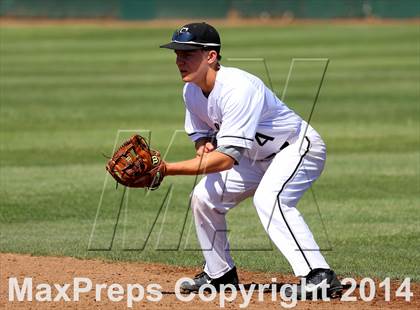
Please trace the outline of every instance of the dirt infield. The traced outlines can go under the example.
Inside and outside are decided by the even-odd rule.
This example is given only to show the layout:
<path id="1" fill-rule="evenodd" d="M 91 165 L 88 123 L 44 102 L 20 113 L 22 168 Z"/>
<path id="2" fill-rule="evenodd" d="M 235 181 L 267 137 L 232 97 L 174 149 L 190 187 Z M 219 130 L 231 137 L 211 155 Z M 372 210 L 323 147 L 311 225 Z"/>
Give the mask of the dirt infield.
<path id="1" fill-rule="evenodd" d="M 197 294 L 191 302 L 181 301 L 175 294 L 175 284 L 180 278 L 192 275 L 200 270 L 195 269 L 157 264 L 117 262 L 113 263 L 96 260 L 83 260 L 67 257 L 36 257 L 28 255 L 8 254 L 0 254 L 0 268 L 1 272 L 0 293 L 0 308 L 9 309 L 129 309 L 126 292 L 129 284 L 138 284 L 145 288 L 146 292 L 142 300 L 133 303 L 132 309 L 217 309 L 221 307 L 220 294 L 216 294 L 214 301 L 202 301 Z M 361 301 L 357 288 L 352 296 L 357 296 L 357 302 L 347 302 L 338 300 L 324 301 L 300 301 L 294 309 L 309 309 L 314 307 L 320 309 L 420 309 L 420 284 L 411 282 L 411 290 L 414 294 L 409 303 L 400 297 L 396 298 L 395 293 L 400 283 L 392 281 L 391 286 L 391 301 L 386 303 L 383 290 L 379 288 L 377 281 L 375 298 L 370 302 Z M 277 283 L 296 283 L 295 278 L 278 274 L 272 274 L 258 273 L 240 270 L 239 274 L 241 282 L 249 288 L 251 283 L 266 284 L 272 284 L 274 276 Z M 282 309 L 280 293 L 266 292 L 260 295 L 256 291 L 251 297 L 247 309 Z M 18 296 L 14 289 L 9 290 L 10 279 L 16 278 L 21 291 L 24 278 L 32 278 L 33 292 L 33 301 L 24 301 L 17 301 Z M 75 278 L 89 278 L 92 283 L 92 291 L 85 293 L 81 293 L 79 301 L 74 301 L 73 289 Z M 108 286 L 113 283 L 120 284 L 124 290 L 120 297 L 121 301 L 110 301 L 107 292 Z M 146 298 L 152 298 L 158 296 L 147 292 L 149 284 L 159 284 L 161 288 L 156 289 L 162 293 L 160 301 L 151 301 Z M 228 309 L 239 309 L 244 300 L 238 291 L 237 298 L 230 302 L 226 301 L 224 307 Z M 36 286 L 45 283 L 52 288 L 50 294 L 52 299 L 60 297 L 58 301 L 39 301 L 39 298 L 46 298 L 47 294 L 44 288 Z M 63 301 L 54 285 L 61 287 L 67 283 L 69 287 L 65 292 L 71 301 Z M 106 284 L 107 287 L 102 290 L 95 290 L 97 284 Z M 9 291 L 13 292 L 14 301 L 9 300 Z M 87 279 L 83 281 L 80 287 L 85 287 Z M 133 295 L 137 296 L 139 290 L 133 290 Z M 278 298 L 276 302 L 272 300 L 273 295 Z M 230 292 L 225 294 L 230 297 Z"/>

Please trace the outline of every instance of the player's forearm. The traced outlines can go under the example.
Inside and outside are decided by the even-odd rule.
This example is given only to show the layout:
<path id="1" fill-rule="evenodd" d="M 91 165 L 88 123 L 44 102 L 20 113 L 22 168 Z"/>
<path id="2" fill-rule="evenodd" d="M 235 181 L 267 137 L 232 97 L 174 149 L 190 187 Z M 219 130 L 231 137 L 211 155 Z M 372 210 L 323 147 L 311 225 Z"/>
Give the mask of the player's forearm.
<path id="1" fill-rule="evenodd" d="M 189 160 L 171 163 L 166 163 L 166 175 L 194 175 L 208 173 L 213 173 L 223 171 L 232 168 L 234 164 L 234 160 L 229 156 L 220 152 L 214 151 L 215 152 L 205 153 L 202 157 L 198 157 Z"/>

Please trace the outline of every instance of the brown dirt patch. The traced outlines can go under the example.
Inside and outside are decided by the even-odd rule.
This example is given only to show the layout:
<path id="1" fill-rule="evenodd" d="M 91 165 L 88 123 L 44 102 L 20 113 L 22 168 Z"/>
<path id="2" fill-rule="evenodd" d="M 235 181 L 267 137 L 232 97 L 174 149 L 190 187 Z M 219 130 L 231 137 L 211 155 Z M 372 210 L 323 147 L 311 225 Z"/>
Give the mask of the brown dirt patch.
<path id="1" fill-rule="evenodd" d="M 139 284 L 146 288 L 151 283 L 161 284 L 162 299 L 156 303 L 145 299 L 133 304 L 133 309 L 143 308 L 148 309 L 220 309 L 219 295 L 211 302 L 203 302 L 196 295 L 192 302 L 185 302 L 178 300 L 174 293 L 175 282 L 182 277 L 194 275 L 199 269 L 170 266 L 162 264 L 115 262 L 105 262 L 98 260 L 83 260 L 67 257 L 37 257 L 28 255 L 10 254 L 0 254 L 0 308 L 11 309 L 127 309 L 127 296 L 124 292 L 122 301 L 111 302 L 107 297 L 106 289 L 102 290 L 100 302 L 95 300 L 95 285 L 104 283 L 108 285 L 115 283 L 121 284 L 126 292 L 127 284 Z M 357 296 L 358 302 L 346 302 L 334 299 L 329 302 L 315 301 L 303 301 L 298 303 L 295 309 L 308 309 L 312 308 L 321 309 L 420 309 L 420 283 L 411 283 L 411 290 L 414 294 L 410 302 L 406 302 L 402 297 L 396 298 L 395 293 L 400 283 L 396 281 L 391 281 L 391 301 L 386 302 L 383 292 L 376 281 L 377 292 L 372 302 L 362 302 L 358 294 L 358 288 L 352 296 Z M 32 278 L 34 301 L 9 301 L 9 278 L 17 277 L 20 286 L 25 277 Z M 72 301 L 49 301 L 43 302 L 35 301 L 36 286 L 41 283 L 46 283 L 53 287 L 51 293 L 53 299 L 58 294 L 53 284 L 63 285 L 67 283 L 71 286 L 66 292 Z M 272 277 L 276 277 L 278 283 L 296 283 L 296 279 L 279 274 L 259 273 L 239 270 L 240 282 L 245 284 L 256 283 L 272 283 Z M 258 300 L 258 293 L 253 294 L 248 309 L 280 309 L 280 295 L 277 293 L 278 301 L 271 301 L 272 293 L 265 293 L 263 302 Z M 91 292 L 80 294 L 80 301 L 73 301 L 73 281 L 74 277 L 87 277 L 93 282 L 93 288 Z M 243 300 L 240 296 L 235 301 L 226 303 L 225 308 L 230 309 L 238 309 Z"/>

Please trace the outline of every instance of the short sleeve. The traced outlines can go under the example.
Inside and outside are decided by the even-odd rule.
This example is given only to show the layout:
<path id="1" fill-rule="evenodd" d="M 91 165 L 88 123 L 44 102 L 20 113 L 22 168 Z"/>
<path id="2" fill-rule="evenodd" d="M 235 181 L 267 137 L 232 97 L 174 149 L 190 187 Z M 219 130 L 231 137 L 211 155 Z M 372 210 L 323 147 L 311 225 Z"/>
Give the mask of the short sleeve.
<path id="1" fill-rule="evenodd" d="M 264 92 L 250 83 L 247 87 L 235 88 L 233 89 L 223 97 L 222 123 L 217 136 L 218 145 L 227 145 L 236 146 L 248 149 L 252 147 L 255 134 L 260 118 L 264 102 Z"/>
<path id="2" fill-rule="evenodd" d="M 213 135 L 213 131 L 207 124 L 192 113 L 187 109 L 186 111 L 185 118 L 185 130 L 189 137 L 190 137 L 192 141 L 196 141 L 201 138 L 205 137 L 209 137 Z"/>
<path id="3" fill-rule="evenodd" d="M 237 165 L 241 159 L 245 151 L 245 149 L 240 147 L 234 146 L 218 146 L 216 150 L 229 156 L 235 160 L 235 164 Z"/>

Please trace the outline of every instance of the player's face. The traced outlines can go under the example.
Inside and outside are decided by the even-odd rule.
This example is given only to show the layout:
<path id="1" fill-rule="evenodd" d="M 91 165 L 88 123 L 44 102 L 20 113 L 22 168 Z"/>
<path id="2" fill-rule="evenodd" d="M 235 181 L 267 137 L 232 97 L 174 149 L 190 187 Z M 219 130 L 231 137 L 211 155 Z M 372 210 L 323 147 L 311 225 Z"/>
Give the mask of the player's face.
<path id="1" fill-rule="evenodd" d="M 197 82 L 201 80 L 205 75 L 208 68 L 207 57 L 208 52 L 201 50 L 184 51 L 176 50 L 176 63 L 180 72 L 183 82 Z"/>

